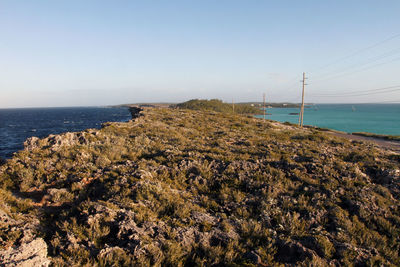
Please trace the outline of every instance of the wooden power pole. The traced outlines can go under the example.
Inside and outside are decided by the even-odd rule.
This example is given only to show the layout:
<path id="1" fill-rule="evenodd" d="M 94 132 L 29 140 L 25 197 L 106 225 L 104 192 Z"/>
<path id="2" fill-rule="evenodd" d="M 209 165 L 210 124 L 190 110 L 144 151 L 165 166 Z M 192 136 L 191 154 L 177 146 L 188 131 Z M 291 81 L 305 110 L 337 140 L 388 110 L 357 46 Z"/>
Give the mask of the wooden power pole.
<path id="1" fill-rule="evenodd" d="M 307 78 L 306 79 L 305 74 L 303 71 L 302 88 L 302 99 L 301 108 L 299 116 L 299 126 L 302 127 L 303 127 L 303 123 L 304 107 L 304 102 L 305 86 L 306 85 L 305 81 Z"/>
<path id="2" fill-rule="evenodd" d="M 263 107 L 264 121 L 266 118 L 266 101 L 265 103 L 266 99 L 266 96 L 264 92 L 263 95 Z"/>

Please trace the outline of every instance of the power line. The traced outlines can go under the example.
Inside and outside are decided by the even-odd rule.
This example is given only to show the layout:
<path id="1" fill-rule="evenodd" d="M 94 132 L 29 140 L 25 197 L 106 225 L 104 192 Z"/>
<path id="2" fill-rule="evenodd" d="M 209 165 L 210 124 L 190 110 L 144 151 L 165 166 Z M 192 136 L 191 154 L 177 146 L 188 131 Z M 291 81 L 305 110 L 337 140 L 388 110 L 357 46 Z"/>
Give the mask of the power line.
<path id="1" fill-rule="evenodd" d="M 380 66 L 384 65 L 400 60 L 400 58 L 395 58 L 395 59 L 385 62 L 373 65 L 362 69 L 351 72 L 338 75 L 329 77 L 327 78 L 319 79 L 321 80 L 317 80 L 314 82 L 318 82 L 334 79 L 345 76 L 351 75 L 357 73 L 374 68 Z"/>
<path id="2" fill-rule="evenodd" d="M 311 94 L 309 95 L 316 97 L 314 96 L 323 97 L 340 97 L 357 96 L 361 96 L 370 95 L 386 93 L 400 91 L 400 88 L 396 89 L 394 89 L 386 91 L 370 92 L 362 93 L 344 94 L 330 94 L 332 95 L 326 94 L 320 94 L 322 95 L 316 94 Z"/>
<path id="3" fill-rule="evenodd" d="M 380 92 L 385 91 L 396 88 L 399 88 L 400 86 L 400 85 L 395 85 L 397 86 L 392 86 L 388 87 L 378 88 L 366 90 L 350 91 L 344 90 L 347 92 L 341 93 L 334 93 L 320 94 L 316 93 L 316 94 L 311 93 L 310 95 L 326 96 L 339 95 L 357 94 L 358 93 L 376 92 Z"/>
<path id="4" fill-rule="evenodd" d="M 391 103 L 400 103 L 400 100 L 383 100 L 385 101 L 381 101 L 377 102 L 379 101 L 373 102 L 366 102 L 356 103 L 359 104 L 376 104 Z"/>
<path id="5" fill-rule="evenodd" d="M 337 63 L 347 59 L 350 58 L 351 58 L 361 53 L 374 48 L 378 46 L 394 39 L 400 37 L 400 33 L 399 33 L 392 36 L 381 41 L 375 43 L 369 46 L 356 50 L 356 51 L 349 54 L 334 61 L 324 65 L 323 65 L 317 69 L 319 70 L 324 69 Z"/>
<path id="6" fill-rule="evenodd" d="M 384 58 L 400 53 L 400 51 L 399 49 L 395 49 L 388 52 L 382 54 L 378 56 L 373 57 L 367 60 L 367 62 L 354 64 L 341 70 L 333 71 L 335 72 L 327 73 L 322 75 L 322 78 L 331 76 L 338 73 L 342 73 L 346 71 L 347 70 L 359 67 L 370 64 L 374 62 L 378 61 Z"/>
<path id="7" fill-rule="evenodd" d="M 377 103 L 400 103 L 400 100 L 388 100 L 386 101 L 382 101 Z"/>

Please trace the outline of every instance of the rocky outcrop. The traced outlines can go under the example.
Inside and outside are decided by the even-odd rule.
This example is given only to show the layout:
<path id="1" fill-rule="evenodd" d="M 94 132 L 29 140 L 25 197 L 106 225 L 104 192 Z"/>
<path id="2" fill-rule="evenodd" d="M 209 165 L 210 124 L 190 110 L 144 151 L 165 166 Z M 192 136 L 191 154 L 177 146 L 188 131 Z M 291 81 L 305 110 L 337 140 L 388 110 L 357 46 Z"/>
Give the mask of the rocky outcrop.
<path id="1" fill-rule="evenodd" d="M 90 140 L 93 140 L 96 135 L 98 131 L 95 129 L 90 129 L 80 132 L 69 132 L 61 134 L 56 135 L 52 134 L 45 138 L 31 137 L 27 139 L 24 143 L 24 148 L 27 150 L 32 150 L 36 148 L 49 148 L 53 151 L 58 151 L 62 147 L 67 147 L 75 145 L 85 145 L 89 144 Z M 143 108 L 137 107 L 129 107 L 132 117 L 132 121 L 142 116 L 141 112 L 143 111 Z M 106 122 L 102 124 L 102 128 L 109 126 L 113 126 L 118 125 L 118 123 L 110 122 Z M 4 163 L 0 157 L 0 166 Z"/>
<path id="2" fill-rule="evenodd" d="M 49 148 L 53 151 L 57 151 L 62 147 L 66 147 L 76 145 L 83 145 L 88 144 L 90 136 L 96 135 L 96 130 L 88 130 L 84 132 L 68 132 L 63 134 L 57 135 L 52 134 L 45 138 L 41 139 L 37 137 L 30 137 L 24 142 L 24 146 L 26 150 L 32 150 L 36 148 L 42 148 L 44 147 Z"/>
<path id="3" fill-rule="evenodd" d="M 0 251 L 0 262 L 1 262 L 0 266 L 5 266 L 12 267 L 10 266 L 27 267 L 36 266 L 41 267 L 45 267 L 50 265 L 50 261 L 47 257 L 47 246 L 45 242 L 42 238 L 36 238 L 29 242 L 24 243 L 14 248 L 10 248 L 4 251 Z"/>
<path id="4" fill-rule="evenodd" d="M 13 219 L 4 212 L 0 210 L 0 224 L 2 229 L 7 228 L 10 234 L 15 233 L 21 234 L 17 240 L 16 240 L 7 248 L 0 250 L 0 266 L 20 266 L 24 267 L 33 266 L 49 266 L 50 261 L 47 257 L 47 245 L 43 239 L 36 236 L 37 229 L 39 222 L 38 220 L 29 220 L 23 219 L 17 220 Z"/>
<path id="5" fill-rule="evenodd" d="M 131 113 L 132 119 L 135 119 L 141 116 L 141 112 L 143 111 L 143 108 L 139 107 L 130 107 L 129 109 Z"/>
<path id="6" fill-rule="evenodd" d="M 277 260 L 284 263 L 291 263 L 293 264 L 299 261 L 304 261 L 307 259 L 311 259 L 314 257 L 318 257 L 318 256 L 315 251 L 308 248 L 304 247 L 301 243 L 293 241 L 289 241 L 283 242 L 284 241 L 279 241 L 277 242 L 278 246 L 278 250 L 276 256 Z"/>

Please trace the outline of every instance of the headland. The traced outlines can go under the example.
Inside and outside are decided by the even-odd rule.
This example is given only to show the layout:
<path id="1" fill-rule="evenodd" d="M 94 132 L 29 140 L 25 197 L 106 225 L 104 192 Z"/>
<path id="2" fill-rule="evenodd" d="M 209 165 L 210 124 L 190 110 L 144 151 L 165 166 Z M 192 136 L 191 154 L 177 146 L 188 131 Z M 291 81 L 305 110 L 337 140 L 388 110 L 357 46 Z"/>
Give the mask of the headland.
<path id="1" fill-rule="evenodd" d="M 337 137 L 320 130 L 258 119 L 252 116 L 206 110 L 191 110 L 180 108 L 141 108 L 132 109 L 134 119 L 123 123 L 105 123 L 102 128 L 50 136 L 42 139 L 32 138 L 26 141 L 25 148 L 0 167 L 1 202 L 0 258 L 4 264 L 69 265 L 105 265 L 172 266 L 195 265 L 296 266 L 300 264 L 321 266 L 356 265 L 399 265 L 400 205 L 400 157 L 398 153 L 374 145 Z"/>

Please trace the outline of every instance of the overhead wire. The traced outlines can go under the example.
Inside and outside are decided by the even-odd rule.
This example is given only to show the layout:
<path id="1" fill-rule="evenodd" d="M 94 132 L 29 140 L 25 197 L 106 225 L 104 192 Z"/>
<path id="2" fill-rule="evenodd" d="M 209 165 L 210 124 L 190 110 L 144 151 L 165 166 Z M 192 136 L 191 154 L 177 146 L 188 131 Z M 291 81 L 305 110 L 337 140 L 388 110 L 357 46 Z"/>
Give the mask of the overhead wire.
<path id="1" fill-rule="evenodd" d="M 392 36 L 381 41 L 375 43 L 371 45 L 357 50 L 345 56 L 326 64 L 321 66 L 315 69 L 321 70 L 345 60 L 346 60 L 355 56 L 363 52 L 367 51 L 385 43 L 397 38 L 400 37 L 400 33 L 399 33 Z M 311 73 L 314 72 L 312 69 Z"/>
<path id="2" fill-rule="evenodd" d="M 322 79 L 313 80 L 313 82 L 319 82 L 333 79 L 354 74 L 380 66 L 384 65 L 400 60 L 400 58 L 395 58 L 388 61 L 377 63 L 379 64 L 370 65 L 370 64 L 394 55 L 400 53 L 399 49 L 394 49 L 379 55 L 370 58 L 365 62 L 354 64 L 343 69 L 337 71 L 322 75 Z M 399 86 L 393 86 L 366 90 L 352 91 L 348 91 L 343 93 L 321 94 L 317 94 L 309 93 L 306 95 L 313 97 L 348 97 L 357 96 L 374 95 L 387 93 L 400 91 Z M 340 58 L 334 61 L 324 65 L 318 68 L 318 70 L 321 70 L 340 62 L 348 59 L 379 46 L 390 41 L 400 37 L 400 33 L 399 33 L 385 39 L 363 48 L 359 49 Z M 297 81 L 286 87 L 285 93 L 289 94 L 300 88 L 300 86 L 296 86 Z M 366 67 L 349 72 L 345 71 L 357 68 L 365 66 Z M 294 77 L 293 79 L 288 82 L 289 83 L 294 80 L 298 79 L 298 77 Z M 294 100 L 298 100 L 301 98 L 300 96 L 293 99 Z M 292 100 L 287 102 L 293 102 Z M 392 102 L 398 102 L 397 100 Z M 312 77 L 312 71 L 311 74 Z"/>
<path id="3" fill-rule="evenodd" d="M 357 103 L 358 104 L 376 104 L 391 103 L 400 103 L 400 100 L 384 100 L 382 101 L 369 102 L 365 102 Z"/>
<path id="4" fill-rule="evenodd" d="M 343 69 L 335 71 L 330 73 L 324 74 L 323 73 L 322 78 L 318 79 L 317 80 L 317 81 L 322 80 L 324 80 L 324 78 L 329 78 L 339 76 L 334 74 L 340 74 L 349 70 L 367 65 L 385 58 L 395 55 L 400 53 L 400 49 L 395 49 L 388 52 L 382 54 L 378 56 L 373 57 L 367 60 L 366 62 L 354 64 Z M 380 63 L 376 65 L 378 66 L 382 63 Z M 389 63 L 393 61 L 390 61 L 386 63 Z M 368 68 L 373 66 L 369 66 L 366 68 Z"/>
<path id="5" fill-rule="evenodd" d="M 396 58 L 386 62 L 380 63 L 370 66 L 363 68 L 359 70 L 354 71 L 347 73 L 337 75 L 325 78 L 315 80 L 314 82 L 318 82 L 330 80 L 335 79 L 341 77 L 348 76 L 357 73 L 374 68 L 380 66 L 388 64 L 393 62 L 398 61 L 400 60 L 400 58 Z"/>
<path id="6" fill-rule="evenodd" d="M 339 95 L 356 94 L 360 93 L 377 92 L 384 92 L 388 90 L 390 90 L 396 88 L 400 88 L 400 85 L 395 85 L 397 86 L 393 86 L 378 88 L 366 90 L 351 91 L 347 91 L 343 93 L 335 93 L 317 94 L 319 93 L 315 94 L 314 95 L 311 91 L 310 95 L 317 96 L 315 95 L 322 96 L 326 96 Z"/>
<path id="7" fill-rule="evenodd" d="M 400 91 L 400 88 L 396 89 L 394 89 L 385 91 L 369 92 L 362 93 L 344 94 L 334 94 L 330 95 L 324 94 L 319 95 L 319 94 L 310 95 L 310 96 L 327 97 L 341 97 L 358 96 L 373 95 L 377 94 L 388 93 L 393 92 Z"/>

